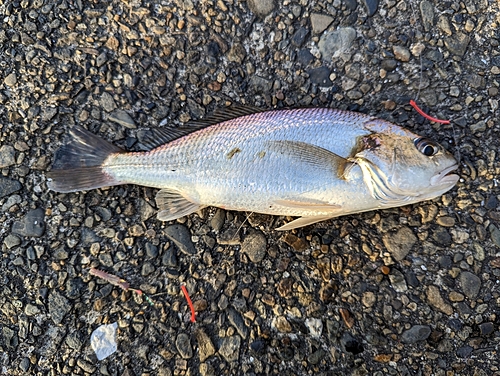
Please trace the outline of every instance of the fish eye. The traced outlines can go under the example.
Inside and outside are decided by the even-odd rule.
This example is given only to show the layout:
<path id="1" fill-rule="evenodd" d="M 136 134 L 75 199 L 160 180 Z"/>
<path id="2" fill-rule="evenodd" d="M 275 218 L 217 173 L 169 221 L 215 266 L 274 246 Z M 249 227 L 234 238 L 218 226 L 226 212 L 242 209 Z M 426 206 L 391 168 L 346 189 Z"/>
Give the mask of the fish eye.
<path id="1" fill-rule="evenodd" d="M 417 149 L 423 154 L 430 157 L 438 153 L 439 149 L 439 145 L 432 141 L 424 138 L 417 138 L 419 139 L 415 139 L 414 143 Z"/>

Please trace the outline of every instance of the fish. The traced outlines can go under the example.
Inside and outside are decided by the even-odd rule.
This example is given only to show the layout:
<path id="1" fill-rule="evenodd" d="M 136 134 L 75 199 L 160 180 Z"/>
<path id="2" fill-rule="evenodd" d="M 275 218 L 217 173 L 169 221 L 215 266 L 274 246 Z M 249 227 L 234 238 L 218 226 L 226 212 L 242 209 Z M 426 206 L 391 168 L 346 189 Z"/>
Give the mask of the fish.
<path id="1" fill-rule="evenodd" d="M 157 218 L 162 221 L 175 220 L 209 206 L 226 209 L 298 218 L 276 229 L 290 230 L 340 216 L 380 209 L 397 207 L 436 198 L 454 187 L 460 177 L 452 172 L 459 168 L 456 159 L 441 145 L 393 123 L 364 114 L 328 108 L 277 109 L 264 111 L 256 108 L 236 107 L 222 110 L 205 120 L 177 127 L 154 127 L 141 143 L 148 149 L 142 152 L 127 152 L 80 126 L 73 126 L 69 131 L 69 140 L 56 152 L 51 171 L 47 173 L 49 189 L 56 192 L 68 193 L 124 184 L 135 184 L 159 189 L 155 198 L 158 209 Z"/>

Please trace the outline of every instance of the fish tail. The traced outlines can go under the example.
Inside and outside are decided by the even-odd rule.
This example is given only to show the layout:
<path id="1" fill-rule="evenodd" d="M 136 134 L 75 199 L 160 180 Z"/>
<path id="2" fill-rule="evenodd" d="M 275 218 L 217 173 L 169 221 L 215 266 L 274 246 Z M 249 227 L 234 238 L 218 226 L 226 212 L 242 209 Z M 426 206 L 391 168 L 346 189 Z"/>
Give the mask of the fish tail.
<path id="1" fill-rule="evenodd" d="M 75 126 L 70 131 L 70 138 L 68 142 L 56 151 L 53 165 L 51 171 L 47 173 L 49 189 L 57 192 L 66 193 L 94 189 L 106 186 L 125 184 L 117 180 L 108 173 L 103 167 L 105 160 L 111 155 L 117 153 L 123 153 L 123 150 L 99 137 L 79 126 Z"/>

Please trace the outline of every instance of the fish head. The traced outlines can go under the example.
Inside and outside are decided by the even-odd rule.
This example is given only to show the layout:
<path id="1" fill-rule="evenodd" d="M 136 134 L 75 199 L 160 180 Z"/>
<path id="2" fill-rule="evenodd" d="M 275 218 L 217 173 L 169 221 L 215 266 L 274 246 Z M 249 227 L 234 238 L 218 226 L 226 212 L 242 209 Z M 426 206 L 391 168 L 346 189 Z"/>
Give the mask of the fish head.
<path id="1" fill-rule="evenodd" d="M 384 204 L 397 204 L 417 202 L 437 197 L 449 190 L 457 183 L 459 176 L 450 172 L 457 169 L 458 165 L 453 155 L 443 148 L 440 144 L 407 131 L 407 133 L 398 134 L 388 133 L 374 133 L 360 138 L 358 142 L 358 151 L 353 159 L 361 168 L 363 172 L 363 179 L 370 189 L 371 193 Z"/>

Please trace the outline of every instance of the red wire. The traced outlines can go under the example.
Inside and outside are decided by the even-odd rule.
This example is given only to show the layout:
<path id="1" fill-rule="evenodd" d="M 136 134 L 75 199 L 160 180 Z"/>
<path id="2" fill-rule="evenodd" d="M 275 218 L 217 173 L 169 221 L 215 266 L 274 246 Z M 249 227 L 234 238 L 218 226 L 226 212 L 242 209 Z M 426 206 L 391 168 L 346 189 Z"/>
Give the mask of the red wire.
<path id="1" fill-rule="evenodd" d="M 450 124 L 450 121 L 448 120 L 442 120 L 432 117 L 424 112 L 422 109 L 420 109 L 418 105 L 412 100 L 409 101 L 410 105 L 421 115 L 425 118 L 431 121 L 443 124 Z"/>
<path id="2" fill-rule="evenodd" d="M 195 318 L 195 312 L 193 304 L 186 288 L 185 285 L 181 285 L 181 288 L 183 292 L 188 304 L 191 311 L 191 316 L 190 321 L 194 323 L 196 321 Z"/>

